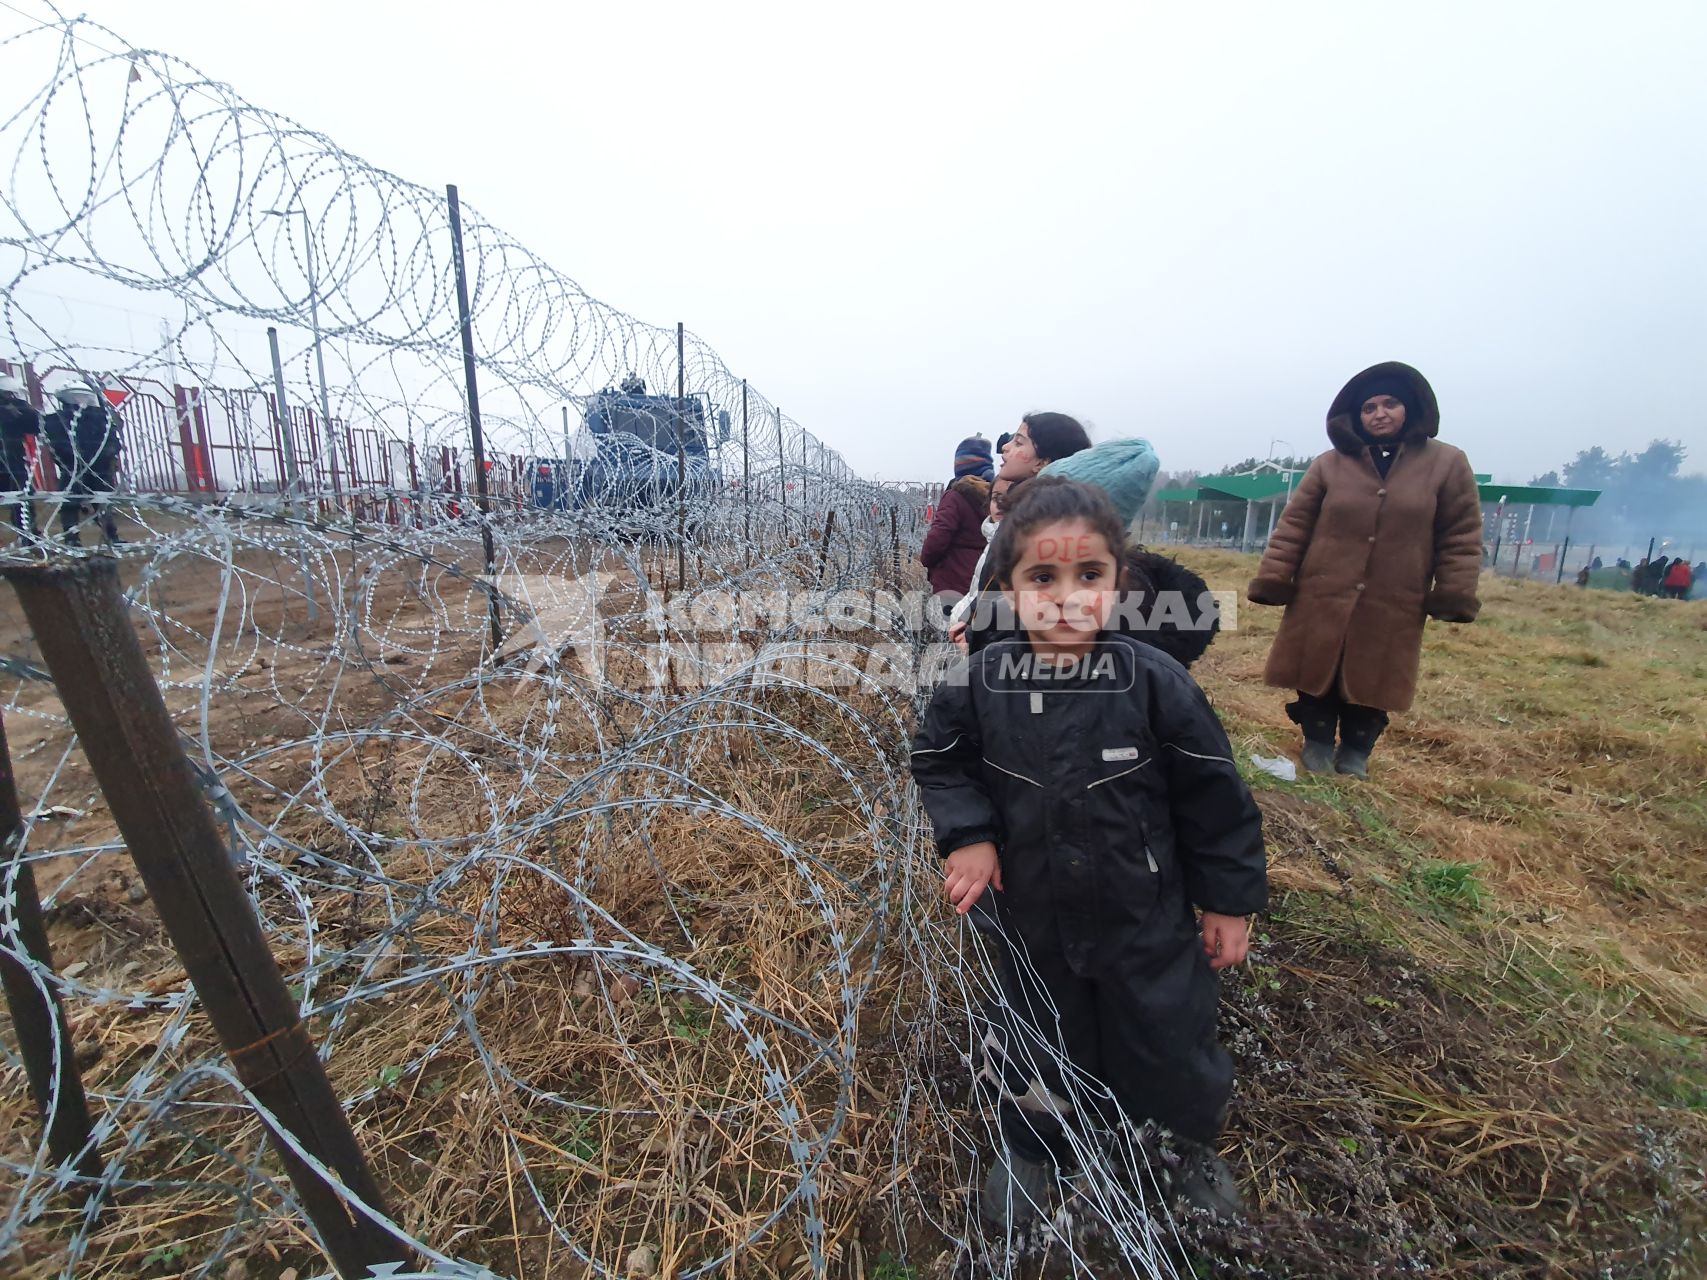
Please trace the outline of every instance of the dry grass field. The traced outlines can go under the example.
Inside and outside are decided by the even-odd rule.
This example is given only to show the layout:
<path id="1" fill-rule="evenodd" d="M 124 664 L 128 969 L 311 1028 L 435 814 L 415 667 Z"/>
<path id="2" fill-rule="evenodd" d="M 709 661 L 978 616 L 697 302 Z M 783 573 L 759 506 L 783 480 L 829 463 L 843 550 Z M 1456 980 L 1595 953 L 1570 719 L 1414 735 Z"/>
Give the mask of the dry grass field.
<path id="1" fill-rule="evenodd" d="M 1226 1032 L 1239 1055 L 1244 1087 L 1230 1147 L 1264 1213 L 1261 1228 L 1222 1237 L 1217 1255 L 1265 1275 L 1376 1275 L 1420 1265 L 1433 1275 L 1707 1275 L 1707 1183 L 1707 614 L 1707 606 L 1484 577 L 1482 618 L 1469 627 L 1429 624 L 1418 703 L 1381 740 L 1368 784 L 1303 775 L 1295 784 L 1249 772 L 1267 820 L 1276 898 L 1259 957 L 1228 990 Z M 1281 611 L 1243 605 L 1237 632 L 1219 639 L 1197 671 L 1239 748 L 1270 756 L 1295 752 L 1297 732 L 1281 710 L 1288 695 L 1261 685 L 1262 663 Z M 1239 587 L 1255 565 L 1250 557 L 1187 554 L 1216 587 Z"/>
<path id="2" fill-rule="evenodd" d="M 1250 964 L 1224 983 L 1224 1035 L 1239 1063 L 1240 1085 L 1224 1147 L 1254 1210 L 1247 1225 L 1182 1227 L 1181 1274 L 1700 1277 L 1707 1264 L 1707 606 L 1487 579 L 1481 622 L 1429 628 L 1418 707 L 1393 722 L 1366 782 L 1246 772 L 1265 813 L 1276 893 Z M 668 941 L 676 958 L 831 1044 L 843 1033 L 823 915 L 883 925 L 846 954 L 880 957 L 848 1043 L 857 1084 L 817 1183 L 833 1274 L 895 1280 L 969 1274 L 965 1257 L 914 1209 L 955 1199 L 948 1133 L 899 1108 L 920 1058 L 898 1048 L 897 1025 L 921 1005 L 907 940 L 953 933 L 927 848 L 913 839 L 905 876 L 872 873 L 869 796 L 904 786 L 905 733 L 890 704 L 756 695 L 779 724 L 829 749 L 815 754 L 784 733 L 702 726 L 696 777 L 769 831 L 684 808 L 590 817 L 535 831 L 517 863 L 450 880 L 432 913 L 357 966 L 309 967 L 304 918 L 352 956 L 389 917 L 377 895 L 310 884 L 311 905 L 261 884 L 287 976 L 309 982 L 316 1034 L 337 1040 L 329 1066 L 402 1224 L 437 1247 L 515 1276 L 588 1275 L 546 1218 L 610 1268 L 648 1247 L 659 1275 L 760 1234 L 732 1274 L 800 1276 L 807 1246 L 785 1206 L 798 1188 L 786 1150 L 742 1128 L 765 1084 L 719 1007 L 585 954 L 506 960 L 502 973 L 432 967 L 468 950 L 470 922 L 501 892 L 507 907 L 487 947 L 576 944 L 588 919 L 540 866 L 574 876 L 598 848 L 597 895 L 613 930 Z M 465 763 L 399 738 L 363 740 L 322 760 L 279 689 L 312 682 L 313 638 L 301 636 L 301 680 L 273 659 L 238 677 L 216 749 L 253 767 L 237 798 L 259 816 L 313 785 L 387 838 L 381 870 L 395 886 L 446 876 L 442 841 L 483 821 Z M 254 1122 L 211 1081 L 182 1101 L 205 1109 L 127 1156 L 135 1174 L 175 1182 L 117 1196 L 87 1232 L 79 1277 L 195 1277 L 220 1249 L 219 1277 L 313 1275 L 319 1265 L 300 1226 L 263 1213 L 230 1242 L 232 1161 L 266 1160 Z M 169 995 L 184 977 L 121 853 L 42 865 L 44 888 L 75 867 L 50 916 L 57 961 L 90 982 Z M 1260 672 L 1280 611 L 1245 605 L 1196 670 L 1244 759 L 1293 753 L 1296 733 Z M 216 1049 L 193 1007 L 83 1008 L 71 1000 L 72 1029 L 92 1090 L 118 1096 L 176 1026 L 169 1062 L 191 1063 Z M 417 723 L 468 727 L 469 692 L 411 702 L 467 657 L 448 630 L 423 654 L 373 654 L 371 669 L 344 675 L 350 724 L 370 724 L 406 706 Z M 72 1205 L 47 1204 L 3 1270 L 31 1280 L 61 1274 L 82 1221 Z M 777 1032 L 774 1049 L 807 1125 L 827 1124 L 838 1097 L 821 1052 Z M 528 741 L 540 731 L 537 690 L 498 680 L 479 691 L 481 723 Z M 58 766 L 54 734 L 7 715 L 27 808 Z M 21 1069 L 0 1072 L 0 1151 L 25 1160 L 34 1128 Z M 57 839 L 84 849 L 112 834 L 77 756 L 57 784 L 85 812 Z M 787 891 L 779 841 L 806 851 L 824 871 L 824 902 Z M 1254 558 L 1189 550 L 1183 558 L 1220 588 L 1242 588 Z M 284 821 L 293 844 L 350 852 L 350 837 L 297 808 Z M 569 701 L 551 751 L 591 761 L 600 745 Z M 420 974 L 338 1013 L 343 993 Z M 924 1028 L 949 1062 L 962 1028 Z M 967 1112 L 976 1104 L 946 1071 L 941 1095 Z M 479 1007 L 442 1047 L 447 1011 Z M 599 741 L 634 730 L 631 713 L 616 711 Z M 1018 1268 L 1064 1275 L 1048 1258 Z"/>

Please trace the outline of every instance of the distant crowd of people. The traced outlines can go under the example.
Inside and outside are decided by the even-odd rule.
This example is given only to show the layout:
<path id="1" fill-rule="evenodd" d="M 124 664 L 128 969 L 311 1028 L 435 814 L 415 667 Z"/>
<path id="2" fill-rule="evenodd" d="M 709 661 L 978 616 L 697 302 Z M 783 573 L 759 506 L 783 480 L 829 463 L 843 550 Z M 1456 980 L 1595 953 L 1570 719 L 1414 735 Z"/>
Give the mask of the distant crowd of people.
<path id="1" fill-rule="evenodd" d="M 37 496 L 27 442 L 32 438 L 45 441 L 51 454 L 59 490 L 62 539 L 79 546 L 86 509 L 109 545 L 121 542 L 111 504 L 86 500 L 115 492 L 122 449 L 122 421 L 103 395 L 81 381 L 67 381 L 51 394 L 58 407 L 44 416 L 30 404 L 22 381 L 13 375 L 0 375 L 0 488 L 5 494 L 9 522 L 22 538 L 34 540 L 40 536 L 32 500 Z"/>
<path id="2" fill-rule="evenodd" d="M 1684 557 L 1669 558 L 1661 554 L 1651 559 L 1645 557 L 1632 567 L 1628 559 L 1618 558 L 1612 569 L 1622 574 L 1630 590 L 1638 594 L 1669 599 L 1684 600 L 1707 596 L 1707 560 L 1691 566 Z M 1604 570 L 1602 559 L 1597 556 L 1578 573 L 1576 581 L 1579 587 L 1595 586 L 1593 575 Z"/>
<path id="3" fill-rule="evenodd" d="M 1699 579 L 1707 581 L 1707 562 L 1692 568 L 1682 556 L 1669 561 L 1662 555 L 1650 560 L 1644 559 L 1631 571 L 1632 589 L 1639 594 L 1672 599 L 1688 599 L 1695 582 Z"/>

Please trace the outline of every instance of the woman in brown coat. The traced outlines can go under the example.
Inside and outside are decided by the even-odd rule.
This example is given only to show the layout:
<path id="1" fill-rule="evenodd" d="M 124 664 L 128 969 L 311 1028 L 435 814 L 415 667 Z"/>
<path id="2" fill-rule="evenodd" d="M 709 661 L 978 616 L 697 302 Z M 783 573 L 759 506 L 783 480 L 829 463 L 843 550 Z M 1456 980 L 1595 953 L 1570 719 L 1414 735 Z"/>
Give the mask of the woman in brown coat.
<path id="1" fill-rule="evenodd" d="M 1476 481 L 1464 452 L 1435 440 L 1440 414 L 1432 388 L 1416 369 L 1393 361 L 1359 372 L 1336 396 L 1328 412 L 1327 433 L 1333 449 L 1315 458 L 1276 527 L 1247 596 L 1253 603 L 1287 606 L 1267 662 L 1266 683 L 1299 692 L 1286 711 L 1304 732 L 1304 768 L 1367 777 L 1367 759 L 1391 712 L 1407 711 L 1414 698 L 1425 618 L 1468 624 L 1476 618 L 1483 524 Z"/>

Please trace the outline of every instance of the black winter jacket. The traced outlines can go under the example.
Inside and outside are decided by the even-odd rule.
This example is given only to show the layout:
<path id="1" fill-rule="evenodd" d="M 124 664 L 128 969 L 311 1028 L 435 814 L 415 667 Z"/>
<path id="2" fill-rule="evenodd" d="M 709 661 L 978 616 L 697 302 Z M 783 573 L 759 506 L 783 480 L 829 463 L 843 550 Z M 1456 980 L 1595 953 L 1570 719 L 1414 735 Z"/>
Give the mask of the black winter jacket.
<path id="1" fill-rule="evenodd" d="M 0 397 L 0 458 L 6 470 L 17 477 L 27 472 L 26 437 L 40 434 L 41 416 L 31 405 L 19 398 L 9 395 Z"/>
<path id="2" fill-rule="evenodd" d="M 121 449 L 120 433 L 122 424 L 117 415 L 99 404 L 78 409 L 74 417 L 63 409 L 47 415 L 43 422 L 43 430 L 53 454 L 56 466 L 64 476 L 72 471 L 75 463 L 96 471 L 107 471 L 116 467 Z"/>
<path id="3" fill-rule="evenodd" d="M 1232 759 L 1231 746 L 1201 690 L 1177 662 L 1131 636 L 1104 632 L 1079 675 L 1065 679 L 1040 672 L 1025 641 L 999 640 L 976 653 L 937 690 L 913 744 L 912 765 L 942 855 L 986 839 L 998 846 L 1005 889 L 998 897 L 1028 945 L 1062 952 L 1076 973 L 1103 966 L 1113 950 L 1124 956 L 1169 954 L 1196 936 L 1192 906 L 1237 917 L 1266 908 L 1267 878 L 1260 814 Z"/>

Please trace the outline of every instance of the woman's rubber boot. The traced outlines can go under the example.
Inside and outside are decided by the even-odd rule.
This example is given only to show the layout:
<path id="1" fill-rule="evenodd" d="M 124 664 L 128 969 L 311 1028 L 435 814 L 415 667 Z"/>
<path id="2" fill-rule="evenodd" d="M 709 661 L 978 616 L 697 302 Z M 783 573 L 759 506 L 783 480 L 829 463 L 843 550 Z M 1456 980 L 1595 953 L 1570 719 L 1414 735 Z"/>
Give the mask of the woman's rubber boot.
<path id="1" fill-rule="evenodd" d="M 1006 1233 L 1029 1227 L 1045 1216 L 1051 1187 L 1054 1180 L 1052 1167 L 1048 1163 L 1026 1159 L 1005 1146 L 995 1154 L 984 1183 L 980 1206 L 980 1216 L 989 1229 Z"/>
<path id="2" fill-rule="evenodd" d="M 1336 714 L 1313 701 L 1307 703 L 1302 696 L 1285 707 L 1287 716 L 1302 729 L 1304 744 L 1300 760 L 1304 769 L 1312 773 L 1332 773 L 1334 744 L 1338 718 Z"/>
<path id="3" fill-rule="evenodd" d="M 1336 772 L 1363 781 L 1368 781 L 1368 768 L 1370 752 L 1342 745 L 1334 754 L 1333 765 Z"/>
<path id="4" fill-rule="evenodd" d="M 1375 709 L 1347 707 L 1342 711 L 1340 725 L 1341 744 L 1334 757 L 1334 767 L 1338 773 L 1364 781 L 1368 780 L 1368 764 L 1371 752 L 1387 723 L 1387 715 Z"/>
<path id="5" fill-rule="evenodd" d="M 1305 737 L 1301 757 L 1302 766 L 1307 772 L 1320 774 L 1333 772 L 1335 767 L 1335 747 L 1332 741 L 1320 741 Z"/>
<path id="6" fill-rule="evenodd" d="M 1245 1209 L 1230 1168 L 1210 1145 L 1184 1145 L 1182 1160 L 1175 1177 L 1174 1189 L 1178 1198 L 1194 1209 L 1199 1209 L 1222 1221 L 1231 1221 L 1244 1217 Z"/>

